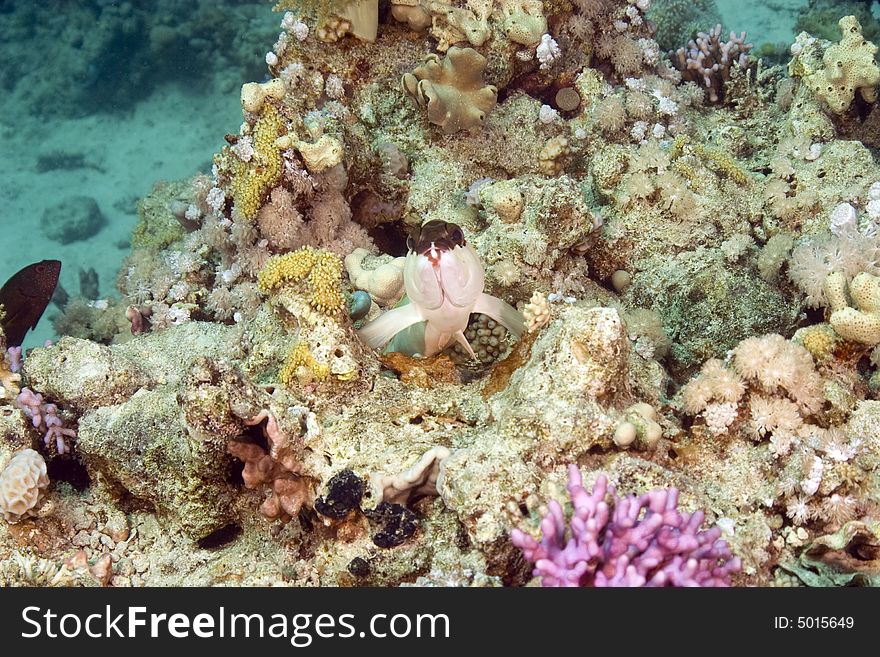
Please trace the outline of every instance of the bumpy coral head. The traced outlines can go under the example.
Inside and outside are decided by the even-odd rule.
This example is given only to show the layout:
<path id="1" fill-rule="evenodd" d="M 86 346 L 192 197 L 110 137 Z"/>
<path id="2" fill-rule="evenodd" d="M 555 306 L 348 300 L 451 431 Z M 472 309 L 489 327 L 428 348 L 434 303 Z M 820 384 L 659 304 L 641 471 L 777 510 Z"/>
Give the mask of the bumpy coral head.
<path id="1" fill-rule="evenodd" d="M 440 307 L 445 300 L 458 307 L 472 306 L 484 287 L 484 271 L 477 255 L 466 242 L 462 229 L 454 223 L 434 220 L 428 222 L 413 232 L 406 242 L 409 250 L 404 269 L 404 279 L 408 297 L 422 308 L 435 309 Z"/>

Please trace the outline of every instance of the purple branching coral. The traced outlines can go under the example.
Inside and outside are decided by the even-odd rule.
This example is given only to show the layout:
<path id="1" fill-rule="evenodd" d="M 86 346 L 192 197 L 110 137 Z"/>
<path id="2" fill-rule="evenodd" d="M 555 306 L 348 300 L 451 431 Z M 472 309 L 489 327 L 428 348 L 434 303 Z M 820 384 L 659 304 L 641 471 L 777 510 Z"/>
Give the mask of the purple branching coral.
<path id="1" fill-rule="evenodd" d="M 681 71 L 683 80 L 690 81 L 705 89 L 709 102 L 716 104 L 723 100 L 725 83 L 730 79 L 731 69 L 735 65 L 744 68 L 748 65 L 748 53 L 753 46 L 745 42 L 745 31 L 738 37 L 732 31 L 728 41 L 722 41 L 720 23 L 707 33 L 699 32 L 695 40 L 688 41 L 687 47 L 668 53 L 672 63 Z"/>
<path id="2" fill-rule="evenodd" d="M 564 511 L 556 500 L 549 501 L 549 509 L 541 523 L 541 543 L 518 529 L 512 530 L 512 541 L 535 566 L 533 574 L 541 577 L 541 586 L 650 587 L 721 587 L 730 585 L 729 575 L 741 569 L 740 559 L 732 556 L 726 541 L 719 540 L 721 529 L 699 530 L 705 516 L 701 510 L 689 515 L 677 510 L 679 492 L 676 488 L 658 489 L 639 496 L 618 497 L 604 475 L 600 475 L 590 493 L 583 486 L 579 468 L 570 465 L 568 489 L 574 509 L 567 538 Z"/>
<path id="3" fill-rule="evenodd" d="M 22 347 L 18 346 L 19 347 L 9 347 L 7 350 L 7 356 L 11 373 L 17 373 L 21 370 L 22 364 Z"/>
<path id="4" fill-rule="evenodd" d="M 16 399 L 18 404 L 31 420 L 34 428 L 44 432 L 44 444 L 48 447 L 54 442 L 58 454 L 63 454 L 70 451 L 68 440 L 76 437 L 75 430 L 64 427 L 62 419 L 58 415 L 58 409 L 56 405 L 51 403 L 45 403 L 42 394 L 36 393 L 28 388 L 23 388 Z"/>

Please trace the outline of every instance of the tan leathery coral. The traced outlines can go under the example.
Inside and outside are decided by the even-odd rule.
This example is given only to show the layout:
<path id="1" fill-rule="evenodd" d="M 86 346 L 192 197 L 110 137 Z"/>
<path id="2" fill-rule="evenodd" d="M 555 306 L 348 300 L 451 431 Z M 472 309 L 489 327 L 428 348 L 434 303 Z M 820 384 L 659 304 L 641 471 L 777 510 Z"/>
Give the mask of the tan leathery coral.
<path id="1" fill-rule="evenodd" d="M 658 415 L 655 409 L 649 404 L 642 402 L 638 402 L 624 410 L 614 431 L 613 440 L 618 447 L 627 448 L 634 443 L 643 448 L 651 448 L 655 446 L 662 436 L 663 431 L 661 425 L 657 422 Z"/>
<path id="2" fill-rule="evenodd" d="M 314 144 L 303 141 L 298 142 L 295 147 L 299 152 L 308 170 L 313 173 L 319 173 L 331 168 L 342 162 L 344 151 L 342 143 L 336 138 L 329 135 L 322 135 Z"/>
<path id="3" fill-rule="evenodd" d="M 406 24 L 412 29 L 416 31 L 421 31 L 426 29 L 432 25 L 432 15 L 422 4 L 419 0 L 394 0 L 391 4 L 391 12 L 393 17 L 398 21 Z"/>
<path id="4" fill-rule="evenodd" d="M 244 110 L 251 113 L 258 113 L 262 108 L 266 99 L 283 100 L 286 90 L 285 83 L 281 80 L 276 78 L 262 83 L 249 82 L 244 84 L 241 89 L 241 105 Z"/>
<path id="5" fill-rule="evenodd" d="M 449 134 L 462 130 L 471 130 L 481 125 L 490 111 L 495 107 L 497 100 L 497 87 L 484 84 L 482 75 L 487 65 L 487 59 L 472 48 L 451 47 L 443 59 L 436 54 L 429 54 L 422 64 L 411 73 L 404 74 L 401 81 L 403 90 L 414 99 L 419 106 L 426 109 L 429 121 L 441 127 L 444 133 Z"/>
<path id="6" fill-rule="evenodd" d="M 434 446 L 424 453 L 419 460 L 403 472 L 391 475 L 376 473 L 371 474 L 370 480 L 379 501 L 395 504 L 408 504 L 413 498 L 438 495 L 442 463 L 452 453 L 449 448 L 442 446 Z"/>

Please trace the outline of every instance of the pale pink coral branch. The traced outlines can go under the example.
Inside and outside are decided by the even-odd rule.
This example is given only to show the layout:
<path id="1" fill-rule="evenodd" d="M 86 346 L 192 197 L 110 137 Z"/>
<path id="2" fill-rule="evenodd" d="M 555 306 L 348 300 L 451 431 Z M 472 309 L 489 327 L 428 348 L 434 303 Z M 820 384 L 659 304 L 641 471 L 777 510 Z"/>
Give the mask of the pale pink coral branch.
<path id="1" fill-rule="evenodd" d="M 31 420 L 32 426 L 39 430 L 44 431 L 44 444 L 48 447 L 54 444 L 58 454 L 70 453 L 70 444 L 68 439 L 76 438 L 76 431 L 65 427 L 61 418 L 57 416 L 58 410 L 55 404 L 45 403 L 42 394 L 36 393 L 28 388 L 23 388 L 16 399 L 17 403 Z"/>

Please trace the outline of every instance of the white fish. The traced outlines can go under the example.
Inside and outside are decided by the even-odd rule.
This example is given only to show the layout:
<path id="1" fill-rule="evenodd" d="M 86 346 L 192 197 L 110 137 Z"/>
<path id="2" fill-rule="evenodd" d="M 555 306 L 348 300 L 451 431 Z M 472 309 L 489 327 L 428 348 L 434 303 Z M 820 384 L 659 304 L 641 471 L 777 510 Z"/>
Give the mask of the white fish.
<path id="1" fill-rule="evenodd" d="M 471 313 L 482 313 L 499 322 L 518 338 L 524 330 L 524 319 L 518 311 L 502 300 L 484 293 L 484 269 L 474 249 L 466 243 L 460 227 L 453 223 L 432 220 L 414 232 L 407 242 L 409 249 L 404 266 L 404 284 L 409 303 L 390 310 L 368 324 L 358 332 L 361 338 L 372 347 L 378 349 L 383 347 L 402 331 L 421 324 L 424 330 L 423 357 L 437 354 L 455 340 L 475 359 L 474 351 L 464 335 Z"/>

